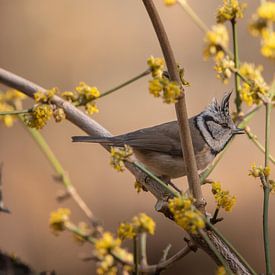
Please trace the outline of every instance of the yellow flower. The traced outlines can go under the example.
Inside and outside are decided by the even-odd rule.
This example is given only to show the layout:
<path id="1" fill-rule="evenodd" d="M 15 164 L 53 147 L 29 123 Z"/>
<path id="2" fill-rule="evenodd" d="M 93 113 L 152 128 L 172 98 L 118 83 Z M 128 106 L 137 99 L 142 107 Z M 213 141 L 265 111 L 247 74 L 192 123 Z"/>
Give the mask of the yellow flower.
<path id="1" fill-rule="evenodd" d="M 216 64 L 214 68 L 217 72 L 217 78 L 222 80 L 224 83 L 228 83 L 228 78 L 229 80 L 232 75 L 232 70 L 233 70 L 235 65 L 233 60 L 228 56 L 227 55 L 222 59 L 218 57 L 216 59 Z"/>
<path id="2" fill-rule="evenodd" d="M 24 121 L 28 127 L 33 128 L 40 129 L 44 127 L 49 119 L 50 119 L 53 113 L 52 107 L 50 105 L 46 104 L 41 104 L 34 106 L 31 113 L 28 113 L 24 115 Z"/>
<path id="3" fill-rule="evenodd" d="M 178 0 L 164 0 L 164 4 L 168 6 L 174 5 L 177 1 Z"/>
<path id="4" fill-rule="evenodd" d="M 267 166 L 263 168 L 263 173 L 267 178 L 270 174 L 271 170 L 270 166 Z"/>
<path id="5" fill-rule="evenodd" d="M 275 3 L 273 2 L 268 1 L 264 1 L 257 10 L 257 13 L 260 18 L 261 18 L 275 22 Z"/>
<path id="6" fill-rule="evenodd" d="M 164 86 L 163 91 L 163 99 L 164 103 L 168 103 L 168 104 L 172 103 L 176 103 L 181 93 L 181 90 L 178 84 L 175 82 L 168 81 L 167 85 Z"/>
<path id="7" fill-rule="evenodd" d="M 109 232 L 104 232 L 101 238 L 97 239 L 95 243 L 95 248 L 99 255 L 103 256 L 109 254 L 109 252 L 118 247 L 121 245 L 121 240 L 117 238 L 114 238 L 112 234 Z"/>
<path id="8" fill-rule="evenodd" d="M 256 37 L 257 36 L 262 35 L 263 32 L 267 29 L 268 23 L 265 19 L 259 18 L 255 13 L 252 17 L 252 21 L 249 25 L 249 30 L 252 35 Z"/>
<path id="9" fill-rule="evenodd" d="M 155 223 L 152 218 L 151 218 L 147 215 L 145 213 L 141 213 L 137 216 L 133 217 L 132 222 L 132 224 L 136 231 L 137 232 L 142 233 L 140 232 L 145 232 L 150 234 L 153 235 L 155 231 Z"/>
<path id="10" fill-rule="evenodd" d="M 273 194 L 275 194 L 275 181 L 271 180 L 269 180 L 269 183 L 272 195 Z"/>
<path id="11" fill-rule="evenodd" d="M 250 63 L 242 63 L 239 70 L 240 74 L 244 76 L 249 82 L 249 84 L 245 82 L 243 82 L 243 83 L 240 90 L 240 96 L 243 101 L 247 103 L 248 107 L 249 106 L 253 104 L 259 104 L 261 101 L 261 97 L 260 99 L 259 94 L 266 95 L 269 88 L 264 79 L 262 75 L 263 67 L 261 66 L 257 66 L 257 68 L 254 64 Z"/>
<path id="12" fill-rule="evenodd" d="M 163 74 L 164 64 L 164 60 L 161 58 L 156 58 L 152 56 L 147 59 L 147 63 L 151 70 L 152 77 L 155 78 L 161 78 Z"/>
<path id="13" fill-rule="evenodd" d="M 129 239 L 133 239 L 136 235 L 136 231 L 135 233 L 134 226 L 130 223 L 122 223 L 119 225 L 118 232 L 118 237 L 122 240 L 127 239 L 127 238 Z"/>
<path id="14" fill-rule="evenodd" d="M 161 91 L 162 93 L 163 86 L 161 82 L 161 79 L 160 78 L 156 78 L 149 81 L 149 92 L 156 97 L 160 97 L 161 95 Z"/>
<path id="15" fill-rule="evenodd" d="M 114 168 L 116 170 L 120 172 L 124 171 L 124 162 L 129 156 L 133 154 L 132 150 L 129 146 L 125 145 L 124 148 L 111 147 L 111 159 L 110 163 Z"/>
<path id="16" fill-rule="evenodd" d="M 90 102 L 86 104 L 85 107 L 86 110 L 88 114 L 92 115 L 92 114 L 100 112 L 99 111 L 99 110 L 98 108 L 94 102 Z"/>
<path id="17" fill-rule="evenodd" d="M 69 220 L 69 217 L 71 213 L 69 209 L 65 208 L 60 208 L 56 211 L 51 213 L 49 221 L 50 228 L 53 230 L 53 233 L 58 234 L 58 232 L 66 230 L 65 229 L 65 222 Z"/>
<path id="18" fill-rule="evenodd" d="M 107 255 L 97 264 L 98 266 L 96 270 L 96 273 L 99 275 L 116 275 L 117 273 L 117 268 L 118 267 L 114 266 L 115 262 L 113 256 L 109 255 Z"/>
<path id="19" fill-rule="evenodd" d="M 53 113 L 53 116 L 56 122 L 60 122 L 66 118 L 65 112 L 64 112 L 63 108 L 56 108 Z"/>
<path id="20" fill-rule="evenodd" d="M 57 88 L 51 88 L 53 89 L 49 89 L 44 92 L 40 91 L 39 91 L 34 94 L 34 98 L 37 103 L 49 103 L 50 101 L 57 92 Z"/>
<path id="21" fill-rule="evenodd" d="M 60 95 L 66 100 L 72 102 L 76 102 L 78 97 L 76 93 L 71 91 L 65 91 Z"/>
<path id="22" fill-rule="evenodd" d="M 275 32 L 268 31 L 264 31 L 263 33 L 262 46 L 261 51 L 262 55 L 268 58 L 270 58 L 275 59 Z"/>
<path id="23" fill-rule="evenodd" d="M 255 163 L 254 163 L 251 168 L 251 170 L 249 170 L 249 174 L 247 175 L 255 177 L 256 178 L 261 176 L 262 172 L 262 167 L 257 167 Z"/>
<path id="24" fill-rule="evenodd" d="M 15 119 L 16 121 L 16 116 L 10 115 L 0 115 L 0 119 L 4 124 L 7 127 L 12 127 L 14 123 Z M 0 100 L 0 112 L 9 112 L 14 110 L 14 108 L 10 105 L 5 102 L 1 102 Z"/>
<path id="25" fill-rule="evenodd" d="M 187 231 L 193 234 L 197 234 L 199 229 L 205 228 L 205 224 L 202 213 L 193 207 L 193 200 L 189 198 L 183 197 L 175 197 L 177 198 L 170 199 L 168 205 L 169 209 L 173 215 L 174 219 L 176 223 Z"/>
<path id="26" fill-rule="evenodd" d="M 221 185 L 219 182 L 216 182 L 212 183 L 212 192 L 217 203 L 217 207 L 219 208 L 221 207 L 225 209 L 225 211 L 231 211 L 236 202 L 236 197 L 229 194 L 229 191 L 225 191 L 221 189 Z"/>
<path id="27" fill-rule="evenodd" d="M 80 85 L 75 88 L 76 90 L 79 94 L 84 96 L 87 101 L 90 101 L 95 99 L 99 97 L 100 96 L 100 92 L 99 91 L 96 87 L 92 87 L 83 82 L 81 82 L 78 84 Z"/>
<path id="28" fill-rule="evenodd" d="M 216 25 L 212 26 L 211 30 L 207 32 L 205 38 L 204 37 L 205 45 L 204 54 L 203 54 L 206 59 L 210 57 L 210 56 L 214 56 L 218 54 L 220 52 L 224 52 L 224 50 L 228 48 L 228 44 L 229 38 L 227 30 L 225 26 L 221 24 Z"/>
<path id="29" fill-rule="evenodd" d="M 222 266 L 220 266 L 217 268 L 216 275 L 226 275 L 226 271 L 224 267 Z"/>
<path id="30" fill-rule="evenodd" d="M 237 1 L 239 0 L 224 0 L 223 3 L 224 3 L 223 6 L 218 9 L 217 14 L 217 22 L 219 23 L 223 23 L 226 21 L 230 20 L 234 20 L 237 18 L 243 18 L 243 12 L 246 6 L 246 4 L 241 4 Z"/>

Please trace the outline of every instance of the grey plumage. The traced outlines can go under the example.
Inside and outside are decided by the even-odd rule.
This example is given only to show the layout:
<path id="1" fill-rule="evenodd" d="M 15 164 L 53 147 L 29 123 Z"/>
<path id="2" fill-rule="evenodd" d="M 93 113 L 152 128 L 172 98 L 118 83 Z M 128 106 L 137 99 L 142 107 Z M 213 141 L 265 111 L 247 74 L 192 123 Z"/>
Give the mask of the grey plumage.
<path id="1" fill-rule="evenodd" d="M 177 121 L 170 122 L 151 127 L 146 128 L 125 134 L 113 137 L 100 138 L 87 136 L 76 136 L 71 138 L 75 142 L 88 142 L 105 144 L 117 147 L 122 147 L 126 144 L 132 147 L 136 157 L 153 172 L 158 176 L 173 178 L 180 177 L 186 175 L 184 165 L 179 133 L 179 129 Z M 205 169 L 212 161 L 219 152 L 223 150 L 234 134 L 241 133 L 240 129 L 236 127 L 231 118 L 229 112 L 229 100 L 231 93 L 227 93 L 224 97 L 219 105 L 216 99 L 213 99 L 209 106 L 202 112 L 196 116 L 190 118 L 189 123 L 194 150 L 197 164 L 199 170 Z"/>

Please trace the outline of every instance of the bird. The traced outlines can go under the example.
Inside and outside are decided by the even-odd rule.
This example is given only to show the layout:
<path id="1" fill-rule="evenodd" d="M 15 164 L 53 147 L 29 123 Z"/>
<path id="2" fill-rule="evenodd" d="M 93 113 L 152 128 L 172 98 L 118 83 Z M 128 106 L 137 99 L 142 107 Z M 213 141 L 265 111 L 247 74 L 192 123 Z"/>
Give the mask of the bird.
<path id="1" fill-rule="evenodd" d="M 141 129 L 121 135 L 110 137 L 76 136 L 71 137 L 73 142 L 83 142 L 98 143 L 110 146 L 119 147 L 130 146 L 133 150 L 135 157 L 147 168 L 157 176 L 168 181 L 171 179 L 178 178 L 186 175 L 186 171 L 181 144 L 179 130 L 179 126 L 177 121 L 171 121 L 158 125 Z M 229 101 L 232 91 L 224 94 L 220 104 L 215 97 L 210 103 L 202 112 L 188 119 L 198 172 L 203 171 L 226 146 L 233 136 L 244 133 L 244 130 L 237 127 L 234 123 L 230 115 L 229 108 Z"/>

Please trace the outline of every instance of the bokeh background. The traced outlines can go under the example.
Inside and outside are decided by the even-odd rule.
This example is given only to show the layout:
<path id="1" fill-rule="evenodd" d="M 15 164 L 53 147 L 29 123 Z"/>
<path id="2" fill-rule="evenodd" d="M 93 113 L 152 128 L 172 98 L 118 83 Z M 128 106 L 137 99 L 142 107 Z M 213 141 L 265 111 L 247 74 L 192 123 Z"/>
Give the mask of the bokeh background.
<path id="1" fill-rule="evenodd" d="M 149 19 L 141 1 L 47 0 L 0 0 L 0 66 L 47 88 L 57 87 L 61 90 L 71 90 L 81 81 L 97 86 L 102 92 L 136 75 L 146 69 L 146 60 L 150 55 L 161 56 L 160 48 Z M 24 127 L 18 122 L 11 130 L 0 125 L 0 161 L 4 162 L 4 202 L 12 211 L 11 215 L 0 214 L 0 249 L 10 253 L 14 253 L 38 271 L 54 269 L 59 274 L 69 275 L 80 274 L 95 274 L 95 262 L 84 262 L 79 258 L 80 254 L 92 252 L 90 245 L 78 246 L 69 234 L 65 233 L 56 238 L 48 228 L 49 213 L 59 207 L 69 207 L 72 211 L 72 219 L 76 222 L 87 220 L 72 200 L 68 200 L 61 204 L 56 202 L 56 194 L 62 187 L 53 180 L 53 170 Z M 156 236 L 149 238 L 149 263 L 155 263 L 168 243 L 172 244 L 171 252 L 175 252 L 185 245 L 183 232 L 176 225 L 154 211 L 155 199 L 148 193 L 137 194 L 133 187 L 134 179 L 130 172 L 118 173 L 109 166 L 109 154 L 97 144 L 72 144 L 69 137 L 83 133 L 67 121 L 57 124 L 51 122 L 41 131 L 69 174 L 78 191 L 98 218 L 102 221 L 106 230 L 115 231 L 120 221 L 128 220 L 139 212 L 145 212 L 154 218 L 157 224 Z M 261 223 L 263 194 L 259 182 L 248 176 L 248 170 L 253 162 L 263 163 L 264 157 L 245 136 L 238 136 L 211 177 L 222 182 L 223 186 L 237 196 L 237 203 L 232 213 L 221 213 L 226 219 L 217 226 L 259 272 L 264 270 L 264 261 Z M 185 77 L 192 85 L 186 90 L 189 116 L 201 111 L 214 96 L 220 99 L 225 91 L 233 89 L 233 81 L 225 86 L 217 79 L 212 69 L 214 63 L 204 61 L 202 55 L 204 35 L 179 6 L 168 8 L 159 0 L 156 4 L 165 25 L 178 62 L 185 68 Z M 145 78 L 98 101 L 100 112 L 92 117 L 115 135 L 175 119 L 174 106 L 166 105 L 148 93 L 148 78 Z M 247 23 L 260 1 L 248 1 L 247 17 L 239 23 L 240 58 L 244 60 L 264 65 L 266 80 L 270 81 L 274 72 L 274 64 L 259 55 L 259 41 L 248 34 Z M 200 251 L 190 254 L 168 270 L 165 274 L 214 274 L 215 265 L 207 255 Z M 215 10 L 222 1 L 214 0 L 209 1 L 189 0 L 192 6 L 209 27 L 215 23 Z M 270 231 L 272 259 L 275 263 L 274 235 L 275 225 L 275 199 L 272 195 L 270 202 Z M 250 125 L 262 142 L 264 138 L 264 112 L 260 111 Z M 208 203 L 208 212 L 215 210 L 209 185 L 202 188 Z M 186 188 L 185 178 L 176 181 L 181 188 Z M 271 151 L 275 154 L 273 129 Z"/>

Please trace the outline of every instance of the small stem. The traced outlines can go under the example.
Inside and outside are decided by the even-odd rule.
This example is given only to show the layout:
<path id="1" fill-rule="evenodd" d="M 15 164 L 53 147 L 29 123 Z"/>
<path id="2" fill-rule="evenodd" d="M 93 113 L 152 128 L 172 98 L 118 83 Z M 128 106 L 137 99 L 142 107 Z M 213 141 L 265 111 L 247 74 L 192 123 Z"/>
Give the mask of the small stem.
<path id="1" fill-rule="evenodd" d="M 232 26 L 233 42 L 234 54 L 234 58 L 235 68 L 238 72 L 239 67 L 239 63 L 238 46 L 238 40 L 237 35 L 236 22 L 235 18 L 231 20 Z M 238 114 L 241 110 L 241 100 L 239 91 L 240 87 L 240 80 L 239 76 L 235 71 L 235 85 L 236 97 L 235 102 Z"/>
<path id="2" fill-rule="evenodd" d="M 133 246 L 134 262 L 134 275 L 139 275 L 139 257 L 138 253 L 139 255 L 138 246 L 138 238 L 136 235 L 133 239 Z"/>
<path id="3" fill-rule="evenodd" d="M 140 236 L 140 262 L 141 266 L 146 266 L 147 264 L 147 234 L 145 233 L 141 233 Z"/>
<path id="4" fill-rule="evenodd" d="M 14 115 L 28 113 L 32 112 L 32 109 L 27 109 L 23 110 L 17 110 L 4 112 L 0 112 L 0 116 L 3 115 Z"/>
<path id="5" fill-rule="evenodd" d="M 227 275 L 233 275 L 233 273 L 228 265 L 226 261 L 223 257 L 219 252 L 215 246 L 204 231 L 200 229 L 199 232 L 201 236 L 205 241 L 211 250 L 216 256 L 220 262 L 224 267 Z"/>
<path id="6" fill-rule="evenodd" d="M 151 71 L 152 70 L 148 69 L 134 77 L 123 83 L 102 93 L 98 98 L 101 98 L 110 94 L 128 85 L 145 76 L 151 73 Z"/>
<path id="7" fill-rule="evenodd" d="M 68 175 L 55 155 L 40 132 L 37 130 L 26 126 L 25 128 L 26 128 L 41 150 L 49 161 L 52 166 L 55 170 L 57 174 L 61 177 L 62 182 L 64 186 L 68 192 L 72 197 L 80 208 L 92 222 L 95 222 L 93 213 L 92 212 L 77 192 L 70 179 Z M 22 116 L 20 116 L 21 122 L 25 125 L 22 119 Z"/>
<path id="8" fill-rule="evenodd" d="M 188 3 L 186 0 L 178 0 L 178 2 L 185 11 L 191 18 L 196 25 L 204 32 L 208 32 L 209 29 L 208 28 L 206 25 L 195 12 L 192 8 Z"/>
<path id="9" fill-rule="evenodd" d="M 210 219 L 211 223 L 215 223 L 217 220 L 220 208 L 218 207 L 216 207 L 213 217 Z"/>
<path id="10" fill-rule="evenodd" d="M 270 190 L 268 177 L 266 175 L 266 184 L 263 184 L 264 193 L 263 214 L 263 230 L 264 244 L 265 258 L 266 274 L 272 274 L 271 260 L 270 255 L 270 251 L 269 230 L 268 225 L 269 203 L 269 198 Z M 270 139 L 270 123 L 271 109 L 271 105 L 272 104 L 268 103 L 264 106 L 266 107 L 265 130 L 265 167 L 267 167 L 269 163 L 269 159 Z"/>
<path id="11" fill-rule="evenodd" d="M 237 256 L 239 259 L 253 275 L 257 275 L 256 271 L 253 270 L 253 269 L 244 258 L 238 251 L 220 232 L 215 226 L 211 224 L 212 223 L 206 220 L 206 223 L 209 228 L 227 245 Z"/>
<path id="12" fill-rule="evenodd" d="M 245 130 L 245 131 L 249 139 L 264 153 L 265 153 L 265 148 L 258 140 L 256 136 L 246 129 Z M 269 159 L 274 165 L 275 163 L 275 159 L 270 153 L 269 155 Z"/>

